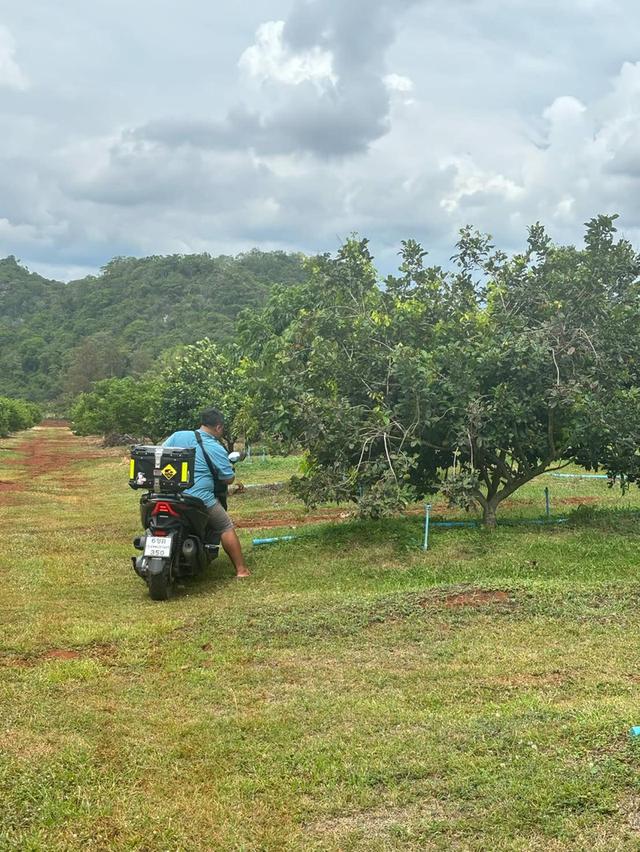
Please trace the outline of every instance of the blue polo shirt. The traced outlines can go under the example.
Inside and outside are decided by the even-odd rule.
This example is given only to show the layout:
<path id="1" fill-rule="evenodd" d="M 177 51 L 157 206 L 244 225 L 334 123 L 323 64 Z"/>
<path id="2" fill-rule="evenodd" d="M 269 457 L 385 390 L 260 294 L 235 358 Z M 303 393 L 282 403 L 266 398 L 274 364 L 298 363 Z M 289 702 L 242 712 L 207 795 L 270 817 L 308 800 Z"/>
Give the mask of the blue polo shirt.
<path id="1" fill-rule="evenodd" d="M 192 430 L 182 430 L 174 433 L 165 440 L 163 445 L 167 447 L 196 448 L 194 486 L 183 493 L 201 499 L 209 507 L 213 506 L 217 501 L 214 494 L 214 481 L 201 449 Z M 199 431 L 207 454 L 223 479 L 231 479 L 234 475 L 234 471 L 228 459 L 228 453 L 220 442 L 211 435 L 200 429 Z"/>

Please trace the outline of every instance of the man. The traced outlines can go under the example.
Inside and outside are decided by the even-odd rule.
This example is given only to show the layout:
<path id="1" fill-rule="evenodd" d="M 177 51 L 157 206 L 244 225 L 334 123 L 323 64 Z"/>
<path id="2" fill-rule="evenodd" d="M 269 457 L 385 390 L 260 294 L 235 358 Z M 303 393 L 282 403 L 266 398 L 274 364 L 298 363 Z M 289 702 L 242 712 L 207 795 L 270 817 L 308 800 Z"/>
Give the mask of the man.
<path id="1" fill-rule="evenodd" d="M 246 565 L 238 537 L 231 519 L 216 497 L 214 491 L 214 480 L 203 453 L 203 448 L 219 473 L 221 482 L 228 484 L 232 483 L 235 477 L 234 471 L 228 459 L 228 454 L 221 442 L 221 438 L 224 431 L 224 418 L 217 409 L 209 408 L 200 414 L 201 425 L 198 431 L 203 442 L 201 447 L 193 431 L 184 430 L 173 433 L 163 444 L 168 447 L 196 447 L 194 486 L 184 493 L 202 499 L 207 507 L 212 531 L 220 535 L 222 546 L 234 565 L 237 578 L 245 578 L 251 575 Z"/>

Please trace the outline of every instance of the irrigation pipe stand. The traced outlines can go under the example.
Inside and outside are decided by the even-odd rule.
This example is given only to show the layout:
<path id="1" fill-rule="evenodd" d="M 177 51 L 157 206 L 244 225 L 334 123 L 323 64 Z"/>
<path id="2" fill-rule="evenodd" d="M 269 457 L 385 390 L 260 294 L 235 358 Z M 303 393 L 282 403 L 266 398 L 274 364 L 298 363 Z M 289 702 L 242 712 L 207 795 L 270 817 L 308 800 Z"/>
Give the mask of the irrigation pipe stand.
<path id="1" fill-rule="evenodd" d="M 424 534 L 423 551 L 427 551 L 428 549 L 429 530 L 430 520 L 431 504 L 425 504 L 425 523 Z"/>

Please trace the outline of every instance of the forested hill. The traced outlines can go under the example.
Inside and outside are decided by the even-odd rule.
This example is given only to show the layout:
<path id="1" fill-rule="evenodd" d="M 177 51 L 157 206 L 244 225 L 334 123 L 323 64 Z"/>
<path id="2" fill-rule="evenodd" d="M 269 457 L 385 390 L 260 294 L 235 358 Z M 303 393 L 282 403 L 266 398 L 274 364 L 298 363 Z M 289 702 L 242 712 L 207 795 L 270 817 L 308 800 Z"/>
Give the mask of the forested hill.
<path id="1" fill-rule="evenodd" d="M 274 283 L 293 284 L 305 279 L 301 254 L 252 251 L 235 257 L 200 255 L 113 259 L 99 274 L 65 284 L 31 273 L 10 256 L 0 262 L 0 395 L 16 396 L 39 401 L 56 400 L 87 389 L 91 381 L 115 375 L 135 374 L 149 368 L 157 355 L 179 344 L 193 342 L 206 336 L 221 342 L 233 338 L 236 315 L 245 308 L 262 304 Z"/>

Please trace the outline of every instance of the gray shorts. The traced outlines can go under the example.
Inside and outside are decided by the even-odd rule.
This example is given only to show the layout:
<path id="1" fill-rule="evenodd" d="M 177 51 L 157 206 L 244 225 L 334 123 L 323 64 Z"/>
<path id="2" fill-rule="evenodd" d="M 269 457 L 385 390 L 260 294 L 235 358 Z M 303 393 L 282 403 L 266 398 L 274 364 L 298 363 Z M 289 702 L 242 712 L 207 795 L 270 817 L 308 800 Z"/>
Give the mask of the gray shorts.
<path id="1" fill-rule="evenodd" d="M 213 506 L 208 508 L 207 510 L 209 518 L 209 528 L 211 532 L 220 535 L 229 530 L 233 529 L 234 525 L 230 517 L 220 503 L 216 502 Z"/>

